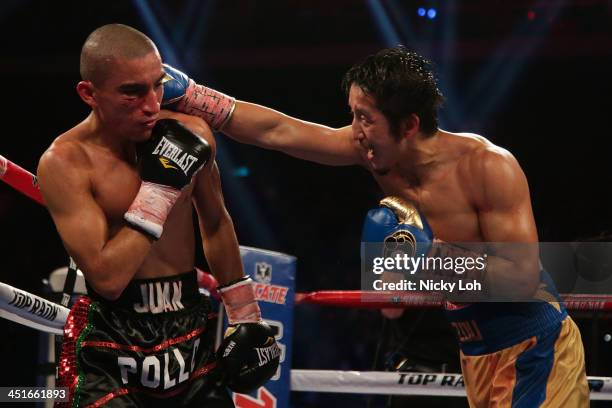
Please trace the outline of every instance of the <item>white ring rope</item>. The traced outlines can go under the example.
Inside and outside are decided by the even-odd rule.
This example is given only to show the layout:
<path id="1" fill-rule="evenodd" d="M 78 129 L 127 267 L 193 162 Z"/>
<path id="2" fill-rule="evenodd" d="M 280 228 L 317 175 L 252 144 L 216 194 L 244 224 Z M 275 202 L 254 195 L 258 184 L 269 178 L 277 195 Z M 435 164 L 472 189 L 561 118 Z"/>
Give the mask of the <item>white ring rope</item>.
<path id="1" fill-rule="evenodd" d="M 460 397 L 466 397 L 462 375 L 450 373 L 384 372 L 371 371 L 367 372 L 351 371 L 317 370 L 291 369 L 291 387 L 292 391 L 388 395 L 412 395 Z M 612 400 L 612 377 L 588 377 L 591 400 Z"/>
<path id="2" fill-rule="evenodd" d="M 33 328 L 39 330 L 55 334 L 63 334 L 63 328 L 69 312 L 69 309 L 40 297 L 0 282 L 0 317 L 2 317 Z"/>

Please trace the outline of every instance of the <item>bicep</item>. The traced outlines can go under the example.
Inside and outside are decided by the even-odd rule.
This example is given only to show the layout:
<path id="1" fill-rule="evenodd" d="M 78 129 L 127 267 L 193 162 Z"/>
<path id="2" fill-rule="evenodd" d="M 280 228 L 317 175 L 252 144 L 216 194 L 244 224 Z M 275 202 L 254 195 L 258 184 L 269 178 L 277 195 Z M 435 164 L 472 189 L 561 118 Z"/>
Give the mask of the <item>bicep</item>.
<path id="1" fill-rule="evenodd" d="M 475 172 L 471 178 L 476 184 L 476 204 L 481 234 L 484 241 L 491 242 L 537 242 L 537 234 L 532 211 L 528 184 L 524 173 L 515 158 L 507 151 L 500 149 L 497 151 L 488 151 L 479 155 L 473 162 L 472 168 Z"/>
<path id="2" fill-rule="evenodd" d="M 108 233 L 108 227 L 105 215 L 94 199 L 90 189 L 88 177 L 71 168 L 56 165 L 56 160 L 42 160 L 38 172 L 40 186 L 47 206 L 66 249 L 84 271 L 89 270 L 107 241 Z"/>
<path id="3" fill-rule="evenodd" d="M 536 289 L 539 281 L 539 253 L 537 232 L 533 216 L 526 177 L 515 159 L 509 154 L 505 157 L 496 157 L 492 162 L 484 165 L 482 192 L 483 194 L 478 213 L 483 241 L 487 243 L 488 252 L 493 256 L 488 259 L 488 272 L 493 290 L 505 295 L 531 296 Z"/>
<path id="4" fill-rule="evenodd" d="M 508 152 L 507 155 L 495 155 L 483 164 L 482 182 L 482 195 L 478 214 L 482 237 L 484 242 L 492 243 L 492 249 L 496 255 L 513 263 L 518 271 L 534 272 L 538 270 L 538 249 L 536 244 L 538 240 L 536 227 L 532 212 L 528 185 L 524 173 L 514 158 Z"/>

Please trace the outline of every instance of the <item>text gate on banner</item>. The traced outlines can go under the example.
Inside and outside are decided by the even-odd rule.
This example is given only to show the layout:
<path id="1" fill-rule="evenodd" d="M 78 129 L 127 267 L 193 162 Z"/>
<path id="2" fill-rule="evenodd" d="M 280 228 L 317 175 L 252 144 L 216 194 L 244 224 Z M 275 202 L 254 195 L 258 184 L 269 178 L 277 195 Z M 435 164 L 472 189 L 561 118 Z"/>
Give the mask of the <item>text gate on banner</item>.
<path id="1" fill-rule="evenodd" d="M 254 282 L 255 295 L 258 301 L 265 321 L 276 329 L 276 339 L 282 351 L 279 370 L 271 380 L 250 395 L 234 394 L 233 397 L 236 408 L 284 408 L 289 406 L 293 320 L 295 288 L 296 258 L 285 254 L 256 248 L 241 246 L 240 248 L 245 274 L 250 275 Z"/>

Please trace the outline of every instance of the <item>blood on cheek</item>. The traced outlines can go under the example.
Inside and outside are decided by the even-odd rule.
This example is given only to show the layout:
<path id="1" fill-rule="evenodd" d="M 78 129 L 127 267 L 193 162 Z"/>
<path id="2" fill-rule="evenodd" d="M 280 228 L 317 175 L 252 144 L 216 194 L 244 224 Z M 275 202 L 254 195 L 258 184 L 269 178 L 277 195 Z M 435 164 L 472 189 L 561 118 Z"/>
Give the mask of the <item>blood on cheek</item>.
<path id="1" fill-rule="evenodd" d="M 131 110 L 137 107 L 139 103 L 139 98 L 135 98 L 131 97 L 129 98 L 125 98 L 121 100 L 119 106 L 120 104 L 121 108 Z"/>

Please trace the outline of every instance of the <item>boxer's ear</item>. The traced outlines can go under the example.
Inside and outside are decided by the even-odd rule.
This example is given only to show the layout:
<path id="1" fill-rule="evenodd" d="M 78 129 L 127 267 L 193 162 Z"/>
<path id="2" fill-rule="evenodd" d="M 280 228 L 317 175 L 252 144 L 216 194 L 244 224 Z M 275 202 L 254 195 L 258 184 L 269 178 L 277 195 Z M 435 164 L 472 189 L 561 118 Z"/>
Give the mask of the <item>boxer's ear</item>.
<path id="1" fill-rule="evenodd" d="M 77 93 L 86 104 L 93 108 L 96 104 L 96 101 L 94 97 L 94 87 L 91 81 L 81 81 L 77 84 L 76 89 Z"/>
<path id="2" fill-rule="evenodd" d="M 419 116 L 413 113 L 408 116 L 400 121 L 400 134 L 402 138 L 414 139 L 418 133 L 420 129 L 420 120 Z"/>

